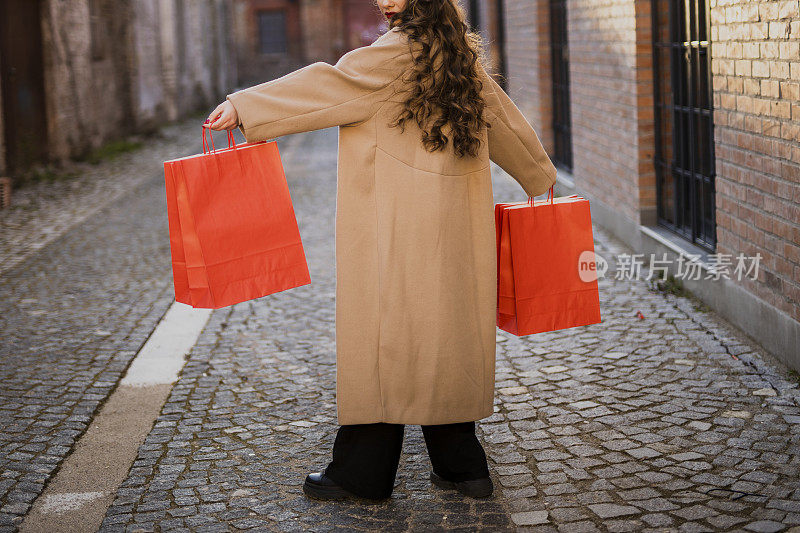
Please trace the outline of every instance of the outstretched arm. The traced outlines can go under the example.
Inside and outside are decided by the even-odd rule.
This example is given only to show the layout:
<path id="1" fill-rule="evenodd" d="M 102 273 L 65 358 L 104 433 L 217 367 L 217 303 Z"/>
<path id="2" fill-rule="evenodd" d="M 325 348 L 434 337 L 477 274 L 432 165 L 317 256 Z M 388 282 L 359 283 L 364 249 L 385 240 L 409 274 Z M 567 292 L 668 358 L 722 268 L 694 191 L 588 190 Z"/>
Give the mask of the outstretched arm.
<path id="1" fill-rule="evenodd" d="M 384 98 L 384 93 L 392 89 L 393 82 L 412 65 L 407 42 L 393 31 L 382 36 L 371 45 L 355 49 L 343 55 L 335 65 L 317 62 L 270 81 L 228 95 L 227 100 L 233 104 L 239 119 L 239 127 L 248 142 L 253 142 L 290 134 L 359 122 L 372 116 Z"/>
<path id="2" fill-rule="evenodd" d="M 556 182 L 556 169 L 544 149 L 534 129 L 516 105 L 491 76 L 479 67 L 484 84 L 482 93 L 487 103 L 486 112 L 486 120 L 491 123 L 488 133 L 490 159 L 496 163 L 521 185 L 529 197 L 537 196 L 547 191 Z"/>

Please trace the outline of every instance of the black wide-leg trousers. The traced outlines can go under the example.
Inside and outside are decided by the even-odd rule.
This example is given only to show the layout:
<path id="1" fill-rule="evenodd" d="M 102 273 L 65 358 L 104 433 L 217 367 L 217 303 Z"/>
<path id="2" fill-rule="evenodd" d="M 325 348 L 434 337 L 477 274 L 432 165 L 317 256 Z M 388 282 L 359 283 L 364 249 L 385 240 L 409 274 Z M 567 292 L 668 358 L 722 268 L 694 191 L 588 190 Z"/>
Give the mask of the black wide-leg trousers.
<path id="1" fill-rule="evenodd" d="M 400 459 L 405 426 L 401 424 L 375 423 L 368 424 L 343 425 L 338 429 L 333 448 L 333 458 L 325 470 L 326 475 L 351 493 L 367 498 L 376 499 L 386 498 L 391 495 Z M 485 452 L 475 433 L 475 421 L 438 425 L 421 425 L 433 471 L 446 480 L 457 482 L 488 477 L 489 471 Z"/>

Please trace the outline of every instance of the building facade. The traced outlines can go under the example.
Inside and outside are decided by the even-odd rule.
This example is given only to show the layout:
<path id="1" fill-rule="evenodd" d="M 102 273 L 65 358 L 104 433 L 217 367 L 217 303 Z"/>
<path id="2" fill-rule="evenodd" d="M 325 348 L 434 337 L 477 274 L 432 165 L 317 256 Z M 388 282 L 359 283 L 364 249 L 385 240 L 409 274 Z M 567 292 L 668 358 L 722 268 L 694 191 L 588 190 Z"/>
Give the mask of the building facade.
<path id="1" fill-rule="evenodd" d="M 163 123 L 219 102 L 236 81 L 236 63 L 230 29 L 232 15 L 227 0 L 77 0 L 66 2 L 51 0 L 6 0 L 0 4 L 0 70 L 2 74 L 0 128 L 0 175 L 20 176 L 30 166 L 43 161 L 57 162 L 81 156 L 105 143 L 132 133 L 152 131 Z"/>
<path id="2" fill-rule="evenodd" d="M 478 29 L 491 42 L 500 44 L 508 91 L 532 123 L 559 169 L 558 194 L 579 194 L 590 200 L 593 220 L 625 241 L 646 265 L 651 257 L 662 261 L 683 285 L 793 368 L 800 370 L 800 1 L 791 0 L 478 0 Z M 700 275 L 680 277 L 679 258 L 696 258 Z M 502 13 L 502 31 L 491 25 L 491 11 Z"/>
<path id="3" fill-rule="evenodd" d="M 234 0 L 234 34 L 241 85 L 250 85 L 269 80 L 316 61 L 324 61 L 333 64 L 346 52 L 355 48 L 371 44 L 388 26 L 377 6 L 370 0 Z"/>

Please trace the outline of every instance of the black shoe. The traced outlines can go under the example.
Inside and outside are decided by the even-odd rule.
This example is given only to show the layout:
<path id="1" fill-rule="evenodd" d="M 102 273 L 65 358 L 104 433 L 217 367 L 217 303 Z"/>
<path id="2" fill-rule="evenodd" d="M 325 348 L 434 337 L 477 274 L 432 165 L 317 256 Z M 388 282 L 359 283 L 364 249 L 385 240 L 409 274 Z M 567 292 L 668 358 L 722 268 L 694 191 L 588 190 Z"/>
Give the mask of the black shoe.
<path id="1" fill-rule="evenodd" d="M 340 486 L 323 472 L 315 472 L 307 475 L 303 486 L 303 490 L 306 495 L 319 499 L 330 500 L 339 500 L 357 497 L 356 495 L 351 493 Z"/>
<path id="2" fill-rule="evenodd" d="M 490 477 L 476 479 L 457 482 L 449 481 L 436 474 L 435 472 L 431 471 L 430 478 L 432 483 L 442 488 L 458 490 L 462 494 L 475 498 L 485 498 L 491 496 L 493 492 L 493 484 Z"/>
<path id="3" fill-rule="evenodd" d="M 330 500 L 359 499 L 365 502 L 376 503 L 386 500 L 388 496 L 384 498 L 370 498 L 361 496 L 348 491 L 339 485 L 324 472 L 308 473 L 303 486 L 303 490 L 306 495 L 317 499 Z"/>

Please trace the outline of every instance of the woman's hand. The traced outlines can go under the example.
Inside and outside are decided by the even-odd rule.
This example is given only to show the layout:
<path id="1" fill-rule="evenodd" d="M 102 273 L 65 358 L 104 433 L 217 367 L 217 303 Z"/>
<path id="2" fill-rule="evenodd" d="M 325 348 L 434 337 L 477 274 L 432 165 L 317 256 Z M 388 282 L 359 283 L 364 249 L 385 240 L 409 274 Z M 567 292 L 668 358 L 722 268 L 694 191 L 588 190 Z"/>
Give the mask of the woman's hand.
<path id="1" fill-rule="evenodd" d="M 226 100 L 215 108 L 209 116 L 204 126 L 217 131 L 235 129 L 239 124 L 239 119 L 236 109 L 230 101 Z"/>

